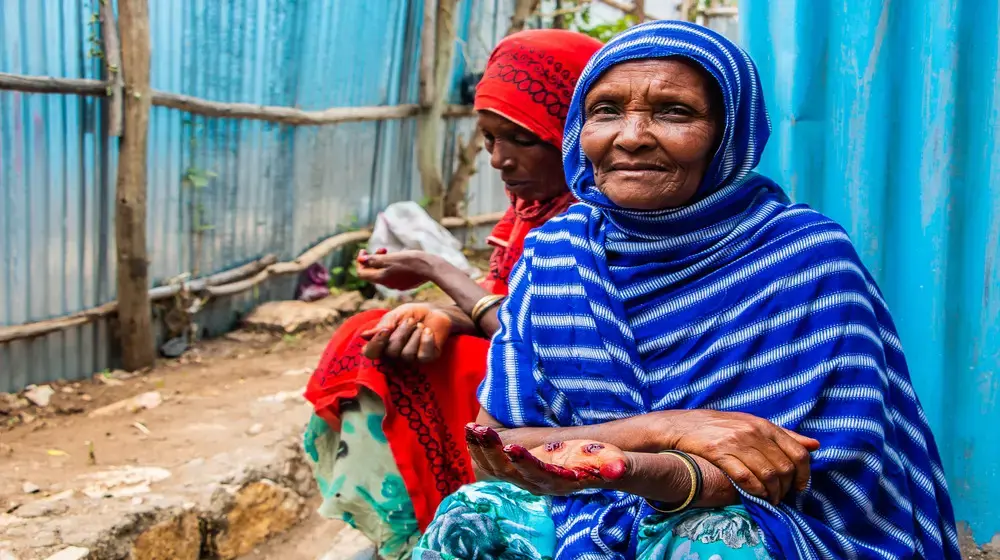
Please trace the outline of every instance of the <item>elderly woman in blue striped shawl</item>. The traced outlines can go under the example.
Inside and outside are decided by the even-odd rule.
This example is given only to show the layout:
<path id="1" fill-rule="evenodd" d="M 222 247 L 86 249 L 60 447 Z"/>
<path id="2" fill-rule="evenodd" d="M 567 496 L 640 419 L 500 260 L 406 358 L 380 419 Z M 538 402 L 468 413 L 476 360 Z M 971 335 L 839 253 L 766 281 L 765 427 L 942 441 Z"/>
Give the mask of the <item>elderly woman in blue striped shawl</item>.
<path id="1" fill-rule="evenodd" d="M 951 504 L 935 444 L 910 381 L 903 352 L 885 302 L 842 228 L 807 206 L 792 204 L 778 185 L 753 172 L 770 132 L 757 72 L 748 55 L 722 36 L 689 23 L 662 21 L 637 26 L 616 37 L 593 57 L 578 82 L 565 131 L 563 158 L 567 182 L 580 202 L 529 236 L 499 315 L 501 326 L 491 345 L 488 374 L 480 389 L 481 417 L 466 433 L 482 478 L 445 500 L 420 544 L 414 558 L 526 559 L 960 558 Z"/>

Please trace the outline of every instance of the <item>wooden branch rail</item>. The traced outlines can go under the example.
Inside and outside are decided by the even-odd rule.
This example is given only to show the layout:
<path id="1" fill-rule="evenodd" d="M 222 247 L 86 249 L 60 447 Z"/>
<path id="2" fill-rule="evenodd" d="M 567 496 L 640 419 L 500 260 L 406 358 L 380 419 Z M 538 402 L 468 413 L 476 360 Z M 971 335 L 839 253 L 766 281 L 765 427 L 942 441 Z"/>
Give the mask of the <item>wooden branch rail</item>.
<path id="1" fill-rule="evenodd" d="M 213 117 L 274 122 L 292 125 L 322 125 L 351 122 L 403 119 L 417 116 L 423 109 L 419 104 L 388 106 L 354 107 L 339 107 L 316 111 L 307 111 L 288 107 L 266 106 L 244 103 L 233 103 L 213 101 L 185 95 L 152 90 L 152 105 L 171 108 L 191 113 Z M 107 96 L 109 83 L 98 80 L 67 78 L 56 78 L 45 76 L 28 76 L 0 73 L 0 90 L 9 90 L 29 93 L 68 94 L 102 97 Z M 456 118 L 475 116 L 474 110 L 468 106 L 447 106 L 443 112 L 443 117 Z"/>
<path id="2" fill-rule="evenodd" d="M 367 229 L 333 235 L 306 251 L 291 262 L 277 262 L 273 254 L 243 266 L 184 284 L 183 288 L 203 297 L 218 297 L 236 294 L 250 289 L 260 284 L 272 276 L 299 273 L 337 249 L 368 240 L 371 232 Z M 0 327 L 0 343 L 36 337 L 82 325 L 117 313 L 118 305 L 117 300 L 102 305 L 63 317 L 19 325 Z M 494 224 L 502 218 L 504 212 L 499 212 L 464 218 L 445 218 L 441 222 L 448 230 Z M 181 284 L 155 287 L 149 293 L 150 300 L 155 301 L 171 298 L 182 290 Z"/>
<path id="3" fill-rule="evenodd" d="M 598 0 L 603 3 L 624 13 L 629 14 L 634 14 L 636 10 L 635 4 L 618 0 Z M 661 19 L 655 17 L 649 13 L 645 13 L 645 20 L 650 21 Z"/>

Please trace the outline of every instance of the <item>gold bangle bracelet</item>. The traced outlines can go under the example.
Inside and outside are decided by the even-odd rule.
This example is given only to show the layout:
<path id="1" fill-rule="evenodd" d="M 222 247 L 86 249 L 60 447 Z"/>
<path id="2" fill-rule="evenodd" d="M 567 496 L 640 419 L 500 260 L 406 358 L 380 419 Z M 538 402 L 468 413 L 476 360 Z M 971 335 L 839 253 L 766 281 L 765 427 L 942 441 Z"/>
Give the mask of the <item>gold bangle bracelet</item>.
<path id="1" fill-rule="evenodd" d="M 671 450 L 661 452 L 661 454 L 667 454 L 675 456 L 685 464 L 691 478 L 691 487 L 688 495 L 686 499 L 679 507 L 668 510 L 661 509 L 655 506 L 649 499 L 645 499 L 646 503 L 654 510 L 660 513 L 667 514 L 677 513 L 686 509 L 694 502 L 698 489 L 698 475 L 695 464 L 693 464 L 693 460 L 682 454 Z"/>
<path id="2" fill-rule="evenodd" d="M 471 311 L 470 316 L 474 324 L 478 325 L 482 315 L 492 307 L 504 299 L 502 296 L 491 294 L 480 299 L 474 306 Z"/>

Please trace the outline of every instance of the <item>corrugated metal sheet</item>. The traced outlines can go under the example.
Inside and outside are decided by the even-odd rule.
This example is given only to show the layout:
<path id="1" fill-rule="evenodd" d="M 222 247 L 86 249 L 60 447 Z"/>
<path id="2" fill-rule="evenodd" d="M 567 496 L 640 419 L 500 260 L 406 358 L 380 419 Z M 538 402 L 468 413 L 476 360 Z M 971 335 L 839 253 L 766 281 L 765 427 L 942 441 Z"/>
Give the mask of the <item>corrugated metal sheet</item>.
<path id="1" fill-rule="evenodd" d="M 895 2 L 879 0 L 848 0 L 816 3 L 809 0 L 744 0 L 740 2 L 743 39 L 761 70 L 774 129 L 761 170 L 789 189 L 795 199 L 810 203 L 845 226 L 885 293 L 904 343 L 914 383 L 935 432 L 949 479 L 958 519 L 969 523 L 978 542 L 986 542 L 1000 532 L 1000 450 L 995 433 L 1000 422 L 1000 131 L 1000 10 L 997 3 L 966 0 Z"/>
<path id="2" fill-rule="evenodd" d="M 414 156 L 415 120 L 300 127 L 196 116 L 165 108 L 151 109 L 148 170 L 150 276 L 154 286 L 183 273 L 209 274 L 248 262 L 270 252 L 287 259 L 341 228 L 369 222 L 374 213 L 392 201 L 421 197 Z M 390 105 L 417 102 L 422 0 L 192 0 L 183 2 L 150 2 L 153 88 L 211 99 L 314 109 L 336 106 Z M 90 98 L 0 92 L 0 325 L 13 325 L 62 315 L 114 300 L 113 198 L 117 140 L 105 138 L 101 100 Z M 0 1 L 0 72 L 99 79 L 101 60 L 89 54 L 102 48 L 94 19 L 98 0 Z M 0 345 L 0 392 L 47 380 L 82 378 L 116 364 L 115 338 L 106 321 L 39 338 Z M 457 76 L 469 66 L 481 67 L 490 48 L 505 29 L 513 0 L 461 0 Z M 292 297 L 294 280 L 287 277 L 240 296 L 212 302 L 198 320 L 206 335 L 224 332 L 260 300 Z M 496 211 L 508 204 L 487 165 L 471 187 L 474 212 Z M 445 160 L 452 163 L 454 139 L 445 137 Z M 211 177 L 206 186 L 192 186 L 189 176 Z M 467 131 L 470 121 L 453 125 Z"/>

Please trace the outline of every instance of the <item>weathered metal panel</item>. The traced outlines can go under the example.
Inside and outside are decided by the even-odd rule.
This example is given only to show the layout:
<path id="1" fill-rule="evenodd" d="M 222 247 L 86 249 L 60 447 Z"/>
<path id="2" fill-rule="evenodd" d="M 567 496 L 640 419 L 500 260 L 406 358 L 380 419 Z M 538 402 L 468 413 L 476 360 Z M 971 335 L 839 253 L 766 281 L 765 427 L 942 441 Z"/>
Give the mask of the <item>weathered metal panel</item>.
<path id="1" fill-rule="evenodd" d="M 743 40 L 759 65 L 774 129 L 761 169 L 791 191 L 793 198 L 809 203 L 844 225 L 884 291 L 904 343 L 913 380 L 938 441 L 959 520 L 969 523 L 979 544 L 1000 533 L 1000 455 L 996 429 L 1000 422 L 1000 229 L 1000 71 L 1000 10 L 997 3 L 966 0 L 898 2 L 859 0 L 819 3 L 806 0 L 745 0 L 740 3 Z"/>
<path id="2" fill-rule="evenodd" d="M 415 120 L 304 127 L 202 117 L 164 108 L 151 109 L 148 164 L 150 282 L 155 286 L 184 273 L 207 274 L 239 265 L 271 252 L 286 260 L 338 230 L 366 223 L 389 202 L 421 196 L 414 155 Z M 150 2 L 153 88 L 211 99 L 314 109 L 336 106 L 390 105 L 417 102 L 422 0 L 192 0 L 183 2 Z M 62 315 L 114 300 L 114 187 L 117 139 L 106 138 L 102 99 L 0 92 L 0 325 L 13 325 Z M 99 0 L 0 0 L 0 72 L 100 79 L 100 36 L 93 20 Z M 28 341 L 0 344 L 0 391 L 18 389 L 30 383 L 87 376 L 117 363 L 110 321 L 100 322 Z M 484 60 L 500 27 L 505 29 L 512 0 L 462 0 L 458 57 L 477 63 Z M 233 327 L 241 315 L 262 300 L 291 297 L 295 279 L 284 278 L 241 296 L 215 301 L 197 318 L 205 334 L 218 334 Z M 503 208 L 506 200 L 493 197 L 500 206 L 476 205 L 477 213 Z"/>
<path id="3" fill-rule="evenodd" d="M 106 302 L 112 295 L 108 272 L 112 248 L 105 242 L 110 226 L 105 210 L 113 200 L 108 190 L 107 163 L 110 154 L 103 129 L 101 107 L 93 99 L 56 95 L 43 96 L 0 91 L 0 324 L 16 324 L 62 314 L 68 309 L 79 309 Z M 98 60 L 88 58 L 91 8 L 82 2 L 27 2 L 4 0 L 0 3 L 0 71 L 81 78 L 97 78 Z M 52 372 L 93 371 L 107 360 L 110 345 L 106 324 L 96 324 L 71 329 L 44 337 L 0 346 L 0 389 L 47 380 Z"/>

